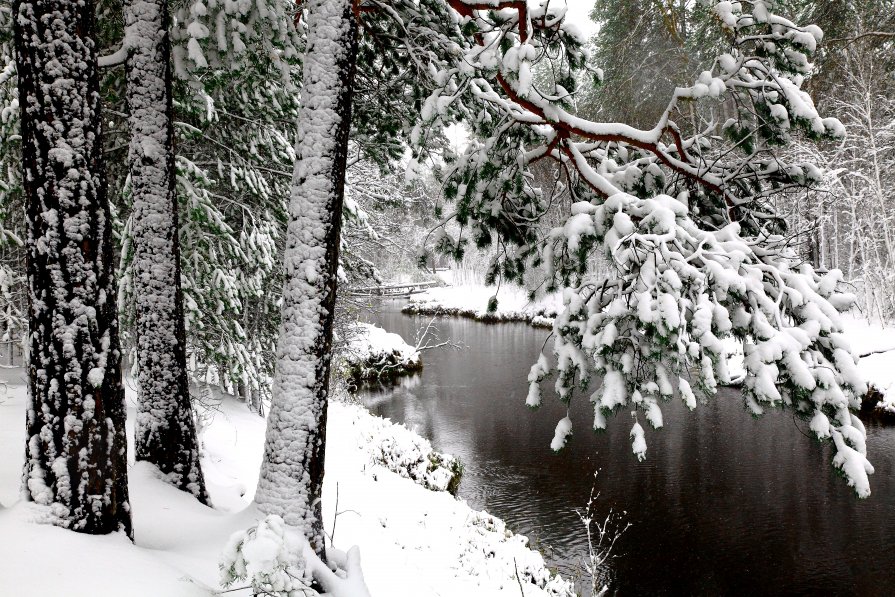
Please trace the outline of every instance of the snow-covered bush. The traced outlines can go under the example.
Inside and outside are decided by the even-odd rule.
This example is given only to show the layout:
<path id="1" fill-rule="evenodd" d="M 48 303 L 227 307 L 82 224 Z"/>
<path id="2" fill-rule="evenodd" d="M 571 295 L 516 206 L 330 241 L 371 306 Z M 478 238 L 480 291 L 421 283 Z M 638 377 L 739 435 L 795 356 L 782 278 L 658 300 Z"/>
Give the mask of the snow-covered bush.
<path id="1" fill-rule="evenodd" d="M 379 465 L 401 476 L 412 480 L 430 490 L 455 493 L 459 485 L 463 469 L 461 462 L 453 456 L 436 452 L 428 440 L 419 436 L 403 426 L 378 417 L 370 417 L 369 421 L 364 423 L 367 428 L 363 435 L 363 440 L 368 446 L 372 464 Z M 358 407 L 358 417 L 367 414 Z"/>
<path id="2" fill-rule="evenodd" d="M 289 528 L 279 516 L 273 515 L 263 519 L 255 527 L 235 533 L 231 537 L 222 555 L 220 565 L 222 586 L 228 587 L 238 581 L 248 581 L 256 594 L 269 594 L 288 597 L 306 594 L 311 582 L 304 555 L 305 550 L 309 548 L 307 540 L 293 529 Z"/>
<path id="3" fill-rule="evenodd" d="M 348 338 L 340 366 L 340 372 L 347 378 L 355 382 L 372 380 L 389 379 L 405 374 L 421 370 L 423 366 L 419 350 L 405 342 L 400 335 L 388 332 L 377 326 L 365 323 L 356 323 L 351 331 L 352 336 Z"/>
<path id="4" fill-rule="evenodd" d="M 219 563 L 222 586 L 227 587 L 239 581 L 248 581 L 255 595 L 264 595 L 274 597 L 307 597 L 320 594 L 312 585 L 312 579 L 316 581 L 328 597 L 370 597 L 360 565 L 359 549 L 354 546 L 346 553 L 333 549 L 326 549 L 327 559 L 333 567 L 322 562 L 311 548 L 307 540 L 295 528 L 287 526 L 280 516 L 270 515 L 259 521 L 255 527 L 234 533 L 226 546 Z"/>
<path id="5" fill-rule="evenodd" d="M 458 567 L 473 570 L 478 574 L 491 576 L 513 574 L 517 582 L 535 585 L 552 597 L 572 597 L 576 595 L 574 584 L 553 573 L 546 566 L 540 553 L 529 548 L 527 537 L 515 534 L 506 528 L 505 522 L 485 512 L 475 512 L 468 521 L 472 531 L 465 551 L 461 554 Z M 513 577 L 508 577 L 507 582 L 514 582 Z"/>

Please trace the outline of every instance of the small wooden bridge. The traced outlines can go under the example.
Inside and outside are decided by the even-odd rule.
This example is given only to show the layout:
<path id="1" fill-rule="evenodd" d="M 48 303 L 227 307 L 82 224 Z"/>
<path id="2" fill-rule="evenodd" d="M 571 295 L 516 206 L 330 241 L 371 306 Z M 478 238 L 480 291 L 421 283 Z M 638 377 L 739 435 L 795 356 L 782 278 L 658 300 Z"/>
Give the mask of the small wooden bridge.
<path id="1" fill-rule="evenodd" d="M 430 282 L 419 282 L 404 284 L 387 285 L 356 288 L 350 289 L 347 293 L 356 296 L 405 296 L 422 292 L 428 289 L 439 285 L 438 282 L 432 281 Z"/>

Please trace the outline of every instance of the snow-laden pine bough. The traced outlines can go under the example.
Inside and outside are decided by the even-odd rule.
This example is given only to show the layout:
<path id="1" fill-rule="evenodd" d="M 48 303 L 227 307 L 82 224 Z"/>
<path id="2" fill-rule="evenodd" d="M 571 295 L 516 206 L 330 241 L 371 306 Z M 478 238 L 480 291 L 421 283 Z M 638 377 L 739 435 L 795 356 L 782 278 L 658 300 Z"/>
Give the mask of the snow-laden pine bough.
<path id="1" fill-rule="evenodd" d="M 647 448 L 638 412 L 654 427 L 662 427 L 662 403 L 677 392 L 691 409 L 697 402 L 694 389 L 708 396 L 728 377 L 720 338 L 731 335 L 744 342 L 746 377 L 743 389 L 746 406 L 757 416 L 765 405 L 790 407 L 807 421 L 818 438 L 832 440 L 837 450 L 833 462 L 861 498 L 870 494 L 864 428 L 853 413 L 866 386 L 855 369 L 856 359 L 841 334 L 839 315 L 854 299 L 838 291 L 839 271 L 820 275 L 791 251 L 785 225 L 767 200 L 783 190 L 814 185 L 822 175 L 812 164 L 787 163 L 773 150 L 795 132 L 816 139 L 840 137 L 843 127 L 835 118 L 821 118 L 801 85 L 811 69 L 809 58 L 823 34 L 816 26 L 801 27 L 772 12 L 772 2 L 709 2 L 728 47 L 690 86 L 678 88 L 654 128 L 643 130 L 622 124 L 592 122 L 572 114 L 588 58 L 583 38 L 566 19 L 564 3 L 446 0 L 453 9 L 453 28 L 420 47 L 417 22 L 404 20 L 402 42 L 425 59 L 435 86 L 412 137 L 417 147 L 426 144 L 426 131 L 459 119 L 468 123 L 476 138 L 445 173 L 445 196 L 454 203 L 449 217 L 461 230 L 456 239 L 441 228 L 435 248 L 460 256 L 470 234 L 479 247 L 497 244 L 490 277 L 521 281 L 527 266 L 545 266 L 549 288 L 564 287 L 564 308 L 553 327 L 555 366 L 542 356 L 531 370 L 528 404 L 536 408 L 541 402 L 540 383 L 555 371 L 558 398 L 570 405 L 576 387 L 584 389 L 595 374 L 604 380 L 592 396 L 595 429 L 603 429 L 611 412 L 633 407 L 633 449 L 642 459 Z M 556 216 L 560 194 L 537 187 L 530 168 L 542 161 L 554 164 L 558 188 L 572 198 L 561 226 L 538 225 L 546 215 Z M 598 276 L 588 264 L 599 251 L 611 263 L 612 276 Z M 558 425 L 553 447 L 562 448 L 572 428 L 567 417 Z M 678 126 L 671 117 L 686 105 L 690 129 Z M 475 45 L 451 44 L 465 36 L 476 39 Z M 734 115 L 721 122 L 718 113 Z"/>

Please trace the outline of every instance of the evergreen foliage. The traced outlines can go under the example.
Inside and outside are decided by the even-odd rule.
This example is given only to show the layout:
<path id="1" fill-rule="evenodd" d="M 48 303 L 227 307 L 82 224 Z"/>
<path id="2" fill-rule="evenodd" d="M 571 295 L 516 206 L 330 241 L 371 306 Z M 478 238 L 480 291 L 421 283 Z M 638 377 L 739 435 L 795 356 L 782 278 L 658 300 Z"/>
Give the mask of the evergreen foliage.
<path id="1" fill-rule="evenodd" d="M 477 43 L 468 45 L 434 75 L 440 85 L 427 100 L 414 142 L 423 147 L 426 131 L 463 115 L 477 138 L 446 174 L 446 188 L 461 234 L 453 238 L 445 232 L 438 241 L 439 249 L 461 256 L 468 237 L 497 249 L 490 277 L 521 281 L 526 267 L 545 265 L 549 287 L 564 287 L 566 308 L 554 324 L 556 367 L 539 362 L 532 371 L 529 404 L 540 404 L 539 384 L 553 369 L 559 398 L 568 405 L 597 373 L 604 382 L 591 396 L 595 430 L 606 426 L 607 416 L 625 407 L 641 413 L 654 427 L 662 427 L 661 403 L 673 396 L 676 384 L 687 402 L 691 383 L 709 395 L 728 377 L 720 338 L 732 336 L 744 343 L 746 369 L 745 404 L 757 416 L 765 406 L 787 406 L 809 421 L 818 438 L 832 438 L 838 452 L 834 461 L 860 496 L 870 495 L 863 427 L 852 412 L 865 388 L 841 331 L 837 312 L 850 306 L 852 297 L 836 291 L 841 273 L 817 274 L 786 246 L 785 227 L 767 199 L 782 190 L 816 184 L 822 172 L 810 163 L 785 162 L 777 150 L 797 133 L 816 140 L 840 138 L 845 131 L 835 118 L 822 118 L 801 86 L 812 68 L 809 59 L 823 35 L 817 26 L 801 27 L 774 12 L 772 3 L 707 2 L 724 49 L 689 86 L 675 88 L 665 109 L 650 128 L 588 121 L 573 114 L 575 99 L 589 58 L 583 42 L 565 22 L 565 8 L 546 4 L 537 8 L 504 1 L 485 11 L 456 0 L 450 3 L 462 17 L 457 26 Z M 532 184 L 531 165 L 546 159 L 565 172 L 573 202 L 564 224 L 545 231 L 537 225 L 556 199 Z M 700 103 L 715 107 L 709 119 L 688 131 L 672 120 Z M 590 265 L 599 253 L 612 267 L 609 278 L 592 273 Z M 645 453 L 645 437 L 637 421 L 632 431 L 635 453 Z M 532 71 L 549 59 L 553 76 L 533 83 Z M 561 446 L 571 427 L 561 422 L 553 445 Z"/>

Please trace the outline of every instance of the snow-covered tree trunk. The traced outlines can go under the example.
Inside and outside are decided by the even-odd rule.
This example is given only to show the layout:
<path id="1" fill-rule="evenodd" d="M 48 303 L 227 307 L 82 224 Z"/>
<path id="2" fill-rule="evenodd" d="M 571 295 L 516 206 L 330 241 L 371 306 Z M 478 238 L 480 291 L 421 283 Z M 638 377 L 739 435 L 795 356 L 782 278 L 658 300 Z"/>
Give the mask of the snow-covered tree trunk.
<path id="1" fill-rule="evenodd" d="M 208 499 L 200 466 L 197 435 L 190 404 L 189 381 L 186 364 L 183 300 L 180 279 L 177 202 L 175 192 L 175 174 L 171 68 L 167 0 L 132 0 L 126 5 L 127 95 L 131 139 L 128 160 L 133 206 L 131 225 L 133 244 L 133 292 L 135 300 L 138 371 L 140 396 L 136 426 L 136 459 L 155 463 L 172 484 L 207 503 Z"/>
<path id="2" fill-rule="evenodd" d="M 308 2 L 307 47 L 303 65 L 303 86 L 284 261 L 286 280 L 283 293 L 282 319 L 267 436 L 256 501 L 263 512 L 280 515 L 287 523 L 300 528 L 317 554 L 323 554 L 324 544 L 321 505 L 324 458 L 326 415 L 342 208 L 357 42 L 357 27 L 350 0 L 313 0 Z"/>
<path id="3" fill-rule="evenodd" d="M 23 474 L 23 497 L 48 507 L 57 525 L 86 533 L 132 532 L 127 485 L 125 422 L 126 415 L 121 374 L 110 218 L 101 140 L 101 120 L 93 3 L 68 0 L 17 0 L 13 5 L 19 91 L 27 220 L 27 273 L 29 292 L 29 395 L 26 459 Z"/>

